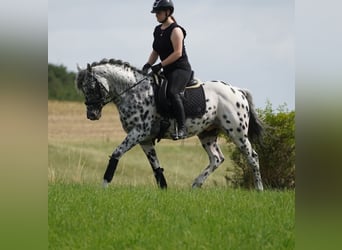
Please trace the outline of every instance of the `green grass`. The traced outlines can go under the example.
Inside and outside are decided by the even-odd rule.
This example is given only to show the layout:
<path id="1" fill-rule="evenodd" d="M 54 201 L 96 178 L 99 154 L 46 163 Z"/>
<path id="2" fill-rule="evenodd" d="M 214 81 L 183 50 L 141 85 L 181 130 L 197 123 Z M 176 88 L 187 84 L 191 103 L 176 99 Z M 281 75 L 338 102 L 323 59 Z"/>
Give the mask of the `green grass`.
<path id="1" fill-rule="evenodd" d="M 121 158 L 114 178 L 108 189 L 102 189 L 101 184 L 104 171 L 108 162 L 108 157 L 118 143 L 106 140 L 88 141 L 50 141 L 48 147 L 49 156 L 48 179 L 48 230 L 49 249 L 254 249 L 294 249 L 294 191 L 281 192 L 268 190 L 261 193 L 249 190 L 238 190 L 230 188 L 224 177 L 232 166 L 229 156 L 229 146 L 222 144 L 222 150 L 226 158 L 224 164 L 210 176 L 201 189 L 195 190 L 190 189 L 193 180 L 208 165 L 208 157 L 198 142 L 167 142 L 158 144 L 156 148 L 169 187 L 167 191 L 162 191 L 157 188 L 151 168 L 140 147 L 135 147 Z"/>
<path id="2" fill-rule="evenodd" d="M 96 185 L 88 184 L 75 184 L 55 183 L 49 185 L 49 208 L 48 212 L 49 234 L 49 249 L 294 249 L 294 191 L 285 192 L 267 191 L 260 193 L 254 191 L 236 190 L 224 188 L 212 188 L 193 190 L 181 188 L 169 189 L 163 192 L 153 187 L 125 186 L 111 187 L 105 190 Z"/>

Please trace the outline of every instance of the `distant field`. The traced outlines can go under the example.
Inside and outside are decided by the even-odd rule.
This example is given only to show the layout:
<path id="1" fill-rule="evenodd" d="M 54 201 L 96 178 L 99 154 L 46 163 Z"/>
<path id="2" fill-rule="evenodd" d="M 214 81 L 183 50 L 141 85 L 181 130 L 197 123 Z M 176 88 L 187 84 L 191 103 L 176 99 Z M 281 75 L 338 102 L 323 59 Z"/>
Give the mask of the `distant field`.
<path id="1" fill-rule="evenodd" d="M 208 163 L 208 159 L 197 138 L 186 140 L 181 142 L 163 141 L 156 147 L 169 187 L 167 191 L 161 191 L 156 186 L 152 171 L 146 158 L 139 147 L 134 148 L 121 158 L 113 181 L 107 190 L 101 188 L 102 177 L 110 155 L 114 149 L 125 137 L 115 107 L 111 105 L 106 106 L 100 120 L 94 122 L 86 119 L 84 103 L 60 102 L 48 101 L 48 151 L 49 155 L 48 168 L 48 199 L 49 249 L 294 249 L 294 191 L 279 192 L 275 191 L 267 191 L 260 193 L 254 191 L 236 190 L 229 187 L 224 176 L 232 169 L 232 163 L 229 159 L 229 151 L 231 146 L 221 143 L 227 161 L 207 180 L 202 189 L 196 190 L 190 189 L 193 180 Z"/>

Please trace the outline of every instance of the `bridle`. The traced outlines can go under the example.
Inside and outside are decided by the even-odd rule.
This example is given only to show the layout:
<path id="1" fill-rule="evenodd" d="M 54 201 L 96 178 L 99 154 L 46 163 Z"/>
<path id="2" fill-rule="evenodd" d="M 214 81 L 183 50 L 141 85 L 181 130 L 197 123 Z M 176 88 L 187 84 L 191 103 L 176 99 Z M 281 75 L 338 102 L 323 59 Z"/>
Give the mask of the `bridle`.
<path id="1" fill-rule="evenodd" d="M 86 99 L 85 104 L 87 106 L 93 106 L 102 107 L 112 101 L 113 101 L 114 98 L 111 97 L 107 98 L 105 97 L 108 96 L 108 92 L 102 84 L 100 84 L 94 76 L 93 73 L 89 73 L 91 74 L 90 80 L 90 84 L 94 85 L 95 86 L 95 90 L 94 91 L 93 89 L 91 94 L 87 93 L 85 96 Z M 103 93 L 106 93 L 104 96 Z M 91 98 L 88 97 L 91 96 Z"/>
<path id="2" fill-rule="evenodd" d="M 90 80 L 95 86 L 95 94 L 98 95 L 96 98 L 88 98 L 87 94 L 86 97 L 85 105 L 90 106 L 100 106 L 102 107 L 109 103 L 113 101 L 117 102 L 121 97 L 121 96 L 137 86 L 142 82 L 147 79 L 151 75 L 149 74 L 126 89 L 114 97 L 110 97 L 109 93 L 107 89 L 101 84 L 98 81 L 94 76 L 92 72 L 91 75 L 91 80 Z M 103 93 L 106 93 L 104 97 Z M 107 97 L 105 96 L 109 96 L 109 97 Z"/>

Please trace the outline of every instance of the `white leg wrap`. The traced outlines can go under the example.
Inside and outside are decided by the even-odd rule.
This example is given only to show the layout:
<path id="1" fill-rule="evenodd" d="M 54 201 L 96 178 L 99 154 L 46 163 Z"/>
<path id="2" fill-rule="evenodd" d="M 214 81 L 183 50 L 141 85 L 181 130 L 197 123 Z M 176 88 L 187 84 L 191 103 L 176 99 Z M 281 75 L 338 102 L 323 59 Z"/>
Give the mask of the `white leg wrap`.
<path id="1" fill-rule="evenodd" d="M 109 184 L 107 181 L 107 180 L 104 179 L 103 182 L 103 188 L 107 188 Z"/>

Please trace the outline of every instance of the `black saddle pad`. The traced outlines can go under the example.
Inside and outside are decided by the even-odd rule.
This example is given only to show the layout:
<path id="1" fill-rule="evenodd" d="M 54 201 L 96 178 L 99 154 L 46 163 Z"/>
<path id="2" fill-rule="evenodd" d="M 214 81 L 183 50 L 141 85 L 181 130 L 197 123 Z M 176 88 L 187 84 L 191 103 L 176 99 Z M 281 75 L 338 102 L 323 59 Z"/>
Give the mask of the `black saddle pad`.
<path id="1" fill-rule="evenodd" d="M 187 87 L 182 98 L 186 116 L 188 118 L 194 118 L 203 116 L 205 112 L 206 108 L 205 93 L 202 84 L 196 80 L 192 80 L 192 84 L 191 87 Z M 164 77 L 159 76 L 154 74 L 154 82 L 153 86 L 157 108 L 157 110 L 162 116 L 167 117 L 176 117 L 173 113 L 170 101 L 167 99 L 166 95 L 167 83 Z"/>
<path id="2" fill-rule="evenodd" d="M 206 107 L 205 96 L 204 90 L 202 85 L 198 86 L 200 87 L 186 89 L 184 96 L 184 100 L 183 100 L 186 117 L 194 118 L 203 116 L 205 112 Z"/>

